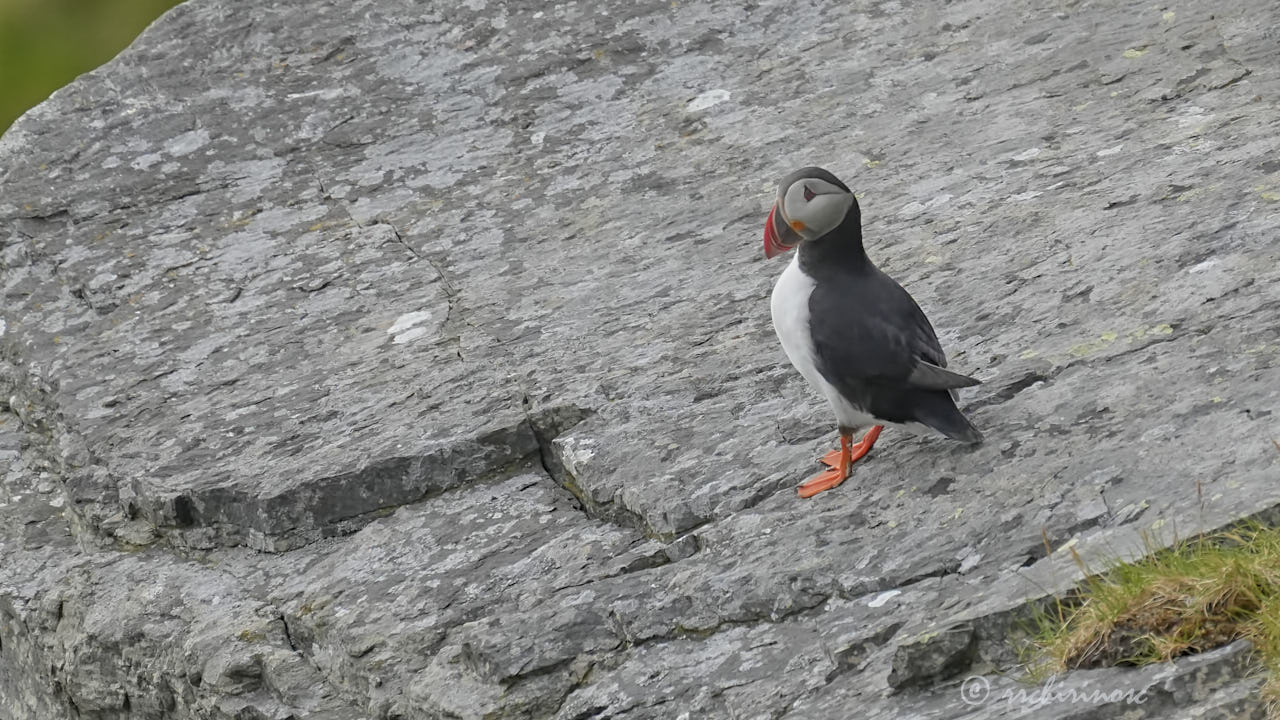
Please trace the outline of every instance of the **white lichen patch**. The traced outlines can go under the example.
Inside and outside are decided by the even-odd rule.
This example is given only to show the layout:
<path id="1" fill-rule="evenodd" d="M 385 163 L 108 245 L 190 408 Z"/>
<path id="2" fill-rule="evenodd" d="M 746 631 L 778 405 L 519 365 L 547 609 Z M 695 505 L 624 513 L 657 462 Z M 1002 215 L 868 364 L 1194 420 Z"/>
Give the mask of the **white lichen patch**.
<path id="1" fill-rule="evenodd" d="M 387 330 L 387 334 L 392 336 L 392 344 L 405 344 L 426 336 L 432 332 L 432 327 L 422 325 L 433 318 L 434 314 L 428 309 L 402 314 Z"/>
<path id="2" fill-rule="evenodd" d="M 293 100 L 313 97 L 322 100 L 333 100 L 342 97 L 345 93 L 345 89 L 340 87 L 332 87 L 296 93 L 291 93 L 286 95 L 286 99 Z"/>
<path id="3" fill-rule="evenodd" d="M 202 128 L 184 133 L 173 138 L 165 144 L 164 148 L 166 152 L 173 156 L 179 157 L 187 155 L 202 147 L 210 141 L 210 134 Z"/>
<path id="4" fill-rule="evenodd" d="M 595 456 L 594 441 L 588 438 L 563 437 L 554 439 L 552 443 L 561 447 L 562 461 L 568 471 L 572 474 L 577 475 L 581 467 Z"/>
<path id="5" fill-rule="evenodd" d="M 393 344 L 405 344 L 429 334 L 429 329 L 422 327 L 416 327 L 397 335 L 393 339 Z"/>
<path id="6" fill-rule="evenodd" d="M 136 158 L 129 166 L 136 170 L 145 170 L 158 163 L 163 159 L 161 153 L 147 153 Z"/>
<path id="7" fill-rule="evenodd" d="M 1210 258 L 1195 265 L 1187 269 L 1187 273 L 1196 274 L 1202 273 L 1221 263 L 1220 260 L 1216 258 Z"/>
<path id="8" fill-rule="evenodd" d="M 388 334 L 395 335 L 415 326 L 431 318 L 432 314 L 428 309 L 404 314 L 397 319 L 387 331 Z"/>
<path id="9" fill-rule="evenodd" d="M 917 215 L 925 210 L 925 206 L 917 201 L 911 201 L 905 205 L 898 211 L 898 215 L 907 216 L 913 216 Z"/>
<path id="10" fill-rule="evenodd" d="M 92 290 L 98 290 L 119 278 L 116 274 L 108 272 L 101 272 L 93 277 L 88 283 L 88 287 Z"/>
<path id="11" fill-rule="evenodd" d="M 882 606 L 891 599 L 902 593 L 902 590 L 893 589 L 881 593 L 867 602 L 868 607 L 877 608 Z"/>
<path id="12" fill-rule="evenodd" d="M 731 93 L 727 90 L 721 89 L 713 89 L 700 94 L 687 103 L 685 110 L 690 113 L 697 112 L 710 108 L 727 100 L 731 97 Z"/>
<path id="13" fill-rule="evenodd" d="M 1210 114 L 1206 114 L 1206 110 L 1201 107 L 1192 105 L 1185 108 L 1177 115 L 1173 118 L 1179 127 L 1187 127 L 1202 124 L 1215 117 Z"/>

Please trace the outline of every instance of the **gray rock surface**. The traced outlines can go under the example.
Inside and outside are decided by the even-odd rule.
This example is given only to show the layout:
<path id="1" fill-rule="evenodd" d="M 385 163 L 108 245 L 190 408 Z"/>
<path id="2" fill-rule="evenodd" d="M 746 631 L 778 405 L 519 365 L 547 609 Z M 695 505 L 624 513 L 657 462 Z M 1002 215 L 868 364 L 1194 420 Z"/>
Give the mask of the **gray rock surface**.
<path id="1" fill-rule="evenodd" d="M 897 3 L 462 3 L 192 0 L 166 15 L 119 57 L 52 96 L 0 138 L 0 699 L 0 718 L 658 718 L 1001 717 L 1021 707 L 964 703 L 962 680 L 1015 673 L 1030 605 L 1069 591 L 1080 575 L 1065 545 L 1097 564 L 1280 506 L 1280 253 L 1277 8 L 1255 0 L 1225 6 L 963 0 L 928 9 Z M 793 492 L 834 438 L 828 411 L 786 364 L 768 325 L 767 295 L 782 264 L 762 260 L 760 230 L 778 176 L 812 162 L 827 165 L 860 193 L 870 254 L 926 307 L 956 368 L 985 381 L 962 400 L 989 439 L 980 449 L 889 433 L 841 489 L 801 502 Z M 1161 669 L 1087 671 L 1060 680 L 1071 687 L 1133 688 L 1160 681 L 1149 716 L 1226 717 L 1259 712 L 1254 686 L 1238 680 L 1247 650 L 1235 647 Z M 1054 717 L 1106 717 L 1116 708 L 1057 704 Z"/>

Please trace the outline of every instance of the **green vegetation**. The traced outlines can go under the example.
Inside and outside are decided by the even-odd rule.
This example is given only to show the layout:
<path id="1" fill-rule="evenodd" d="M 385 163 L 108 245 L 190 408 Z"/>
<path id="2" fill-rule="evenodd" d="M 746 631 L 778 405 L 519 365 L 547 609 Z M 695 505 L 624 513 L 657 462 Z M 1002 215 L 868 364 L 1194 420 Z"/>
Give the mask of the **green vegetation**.
<path id="1" fill-rule="evenodd" d="M 128 45 L 151 21 L 176 4 L 178 0 L 0 0 L 0 132 L 6 130 L 18 116 L 79 75 L 104 63 Z"/>
<path id="2" fill-rule="evenodd" d="M 1280 530 L 1252 524 L 1157 551 L 1138 563 L 1121 565 L 1087 579 L 1077 602 L 1060 603 L 1056 611 L 1038 616 L 1040 672 L 1119 665 L 1139 665 L 1167 661 L 1178 656 L 1209 650 L 1245 637 L 1254 644 L 1257 656 L 1268 676 L 1262 692 L 1276 718 L 1280 707 Z"/>

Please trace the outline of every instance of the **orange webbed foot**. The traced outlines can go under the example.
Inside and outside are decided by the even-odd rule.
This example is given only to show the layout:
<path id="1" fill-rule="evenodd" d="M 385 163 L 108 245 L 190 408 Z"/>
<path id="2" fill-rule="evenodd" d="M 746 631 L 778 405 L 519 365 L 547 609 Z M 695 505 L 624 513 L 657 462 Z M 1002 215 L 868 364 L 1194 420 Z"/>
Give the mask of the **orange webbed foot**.
<path id="1" fill-rule="evenodd" d="M 801 484 L 798 488 L 798 495 L 803 498 L 807 498 L 836 487 L 849 477 L 837 466 L 824 471 L 813 478 Z"/>
<path id="2" fill-rule="evenodd" d="M 830 468 L 838 468 L 843 449 L 836 449 L 829 452 L 820 459 L 820 462 Z"/>
<path id="3" fill-rule="evenodd" d="M 828 453 L 819 460 L 830 468 L 800 485 L 798 489 L 799 496 L 807 498 L 837 486 L 849 477 L 852 463 L 862 458 L 872 449 L 882 430 L 883 426 L 873 426 L 858 443 L 852 443 L 852 435 L 841 434 L 841 448 Z"/>

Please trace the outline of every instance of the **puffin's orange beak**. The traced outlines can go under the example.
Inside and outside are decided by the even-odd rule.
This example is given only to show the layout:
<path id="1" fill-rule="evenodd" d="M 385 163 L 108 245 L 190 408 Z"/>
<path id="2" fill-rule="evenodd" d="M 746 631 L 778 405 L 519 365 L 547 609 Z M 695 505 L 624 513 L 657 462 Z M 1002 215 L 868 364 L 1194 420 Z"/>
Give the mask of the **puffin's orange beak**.
<path id="1" fill-rule="evenodd" d="M 768 216 L 764 233 L 764 251 L 767 258 L 772 258 L 793 248 L 802 239 L 782 220 L 775 203 Z"/>

